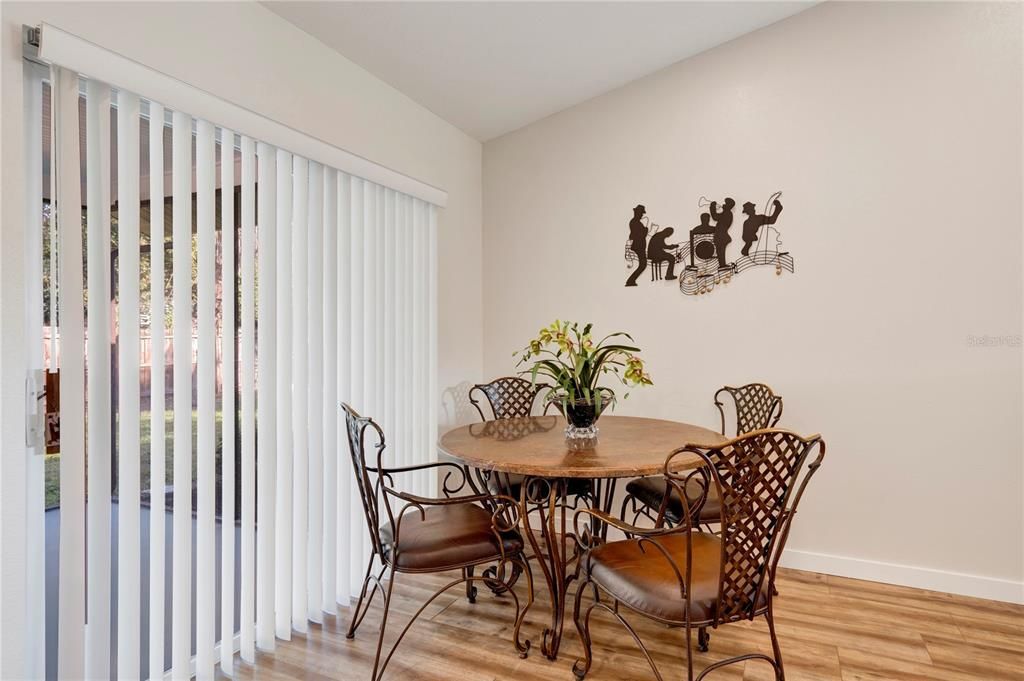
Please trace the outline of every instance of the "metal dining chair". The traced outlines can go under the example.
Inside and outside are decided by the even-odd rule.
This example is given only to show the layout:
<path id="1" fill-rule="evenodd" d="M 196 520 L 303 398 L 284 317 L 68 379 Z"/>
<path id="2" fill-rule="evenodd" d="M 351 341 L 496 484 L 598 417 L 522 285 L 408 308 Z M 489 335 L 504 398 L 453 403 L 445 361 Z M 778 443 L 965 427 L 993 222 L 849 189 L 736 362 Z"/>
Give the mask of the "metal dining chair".
<path id="1" fill-rule="evenodd" d="M 778 395 L 767 385 L 760 383 L 751 383 L 739 387 L 725 386 L 716 391 L 713 399 L 721 418 L 721 434 L 726 435 L 727 416 L 726 401 L 731 402 L 731 411 L 736 427 L 737 436 L 757 430 L 775 427 L 781 418 L 783 405 L 782 397 Z M 666 498 L 665 518 L 670 523 L 678 523 L 682 516 L 684 504 L 681 497 L 670 493 L 670 486 L 662 476 L 649 476 L 632 480 L 628 483 L 620 514 L 622 520 L 635 525 L 641 516 L 653 522 L 658 509 Z M 707 528 L 718 523 L 720 501 L 712 488 L 697 522 Z M 692 482 L 686 493 L 695 499 L 699 491 Z M 632 521 L 627 521 L 627 508 L 632 515 Z"/>
<path id="2" fill-rule="evenodd" d="M 596 608 L 609 612 L 631 634 L 659 681 L 663 678 L 641 639 L 622 613 L 629 611 L 669 626 L 686 629 L 687 680 L 694 681 L 692 635 L 697 628 L 698 645 L 706 649 L 708 628 L 763 617 L 767 620 L 773 655 L 749 653 L 711 663 L 695 679 L 699 681 L 720 667 L 751 660 L 764 660 L 772 666 L 777 681 L 786 679 L 775 625 L 773 607 L 776 572 L 797 508 L 808 483 L 823 461 L 826 446 L 819 435 L 804 437 L 786 430 L 769 429 L 752 432 L 711 448 L 687 446 L 675 451 L 665 462 L 664 476 L 670 488 L 686 500 L 679 523 L 672 528 L 659 521 L 654 528 L 640 528 L 601 512 L 583 508 L 575 514 L 575 526 L 587 553 L 581 560 L 580 584 L 574 601 L 574 619 L 585 653 L 572 667 L 577 681 L 584 679 L 592 664 L 591 616 Z M 697 530 L 701 510 L 713 489 L 721 501 L 718 521 L 722 529 L 718 535 Z M 598 542 L 588 533 L 590 520 L 580 529 L 583 513 L 619 529 L 631 538 L 607 543 Z M 590 592 L 594 601 L 583 610 L 583 597 Z M 667 504 L 663 503 L 657 514 L 662 521 Z M 675 472 L 685 466 L 689 472 Z"/>
<path id="3" fill-rule="evenodd" d="M 354 475 L 371 539 L 371 554 L 359 597 L 353 610 L 347 638 L 354 637 L 378 590 L 384 595 L 383 611 L 371 680 L 378 681 L 408 630 L 430 603 L 453 586 L 478 580 L 512 595 L 516 610 L 512 641 L 521 658 L 527 656 L 531 643 L 519 639 L 519 631 L 533 598 L 533 581 L 528 562 L 524 558 L 524 541 L 519 532 L 519 503 L 510 497 L 477 493 L 461 496 L 466 490 L 475 491 L 462 466 L 451 462 L 437 462 L 405 467 L 384 466 L 386 445 L 382 428 L 371 419 L 361 416 L 349 405 L 343 404 Z M 415 613 L 398 636 L 382 663 L 381 657 L 396 576 L 403 573 L 436 573 L 461 569 L 461 576 L 435 592 Z M 402 491 L 395 486 L 395 479 L 404 474 L 428 469 L 446 470 L 443 498 L 422 497 Z M 527 577 L 527 601 L 521 610 L 518 595 L 508 585 L 507 571 L 510 566 Z M 496 566 L 491 576 L 473 577 L 472 568 L 485 565 Z M 382 581 L 386 572 L 390 573 L 386 584 Z"/>

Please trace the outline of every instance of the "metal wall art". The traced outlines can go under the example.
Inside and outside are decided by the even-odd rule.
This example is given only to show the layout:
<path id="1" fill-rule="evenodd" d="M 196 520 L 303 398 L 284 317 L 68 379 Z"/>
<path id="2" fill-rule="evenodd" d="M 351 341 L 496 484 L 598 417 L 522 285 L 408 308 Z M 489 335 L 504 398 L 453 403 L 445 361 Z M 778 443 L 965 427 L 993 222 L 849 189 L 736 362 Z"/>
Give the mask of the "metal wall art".
<path id="1" fill-rule="evenodd" d="M 625 283 L 626 287 L 637 286 L 639 277 L 649 268 L 651 281 L 677 281 L 683 295 L 701 295 L 709 293 L 719 284 L 728 284 L 743 271 L 757 266 L 774 266 L 777 276 L 784 271 L 794 273 L 794 261 L 789 252 L 781 250 L 782 240 L 776 225 L 783 208 L 779 191 L 770 196 L 760 211 L 754 202 L 748 201 L 742 204 L 742 245 L 739 258 L 729 260 L 729 246 L 733 239 L 730 233 L 734 220 L 735 199 L 728 197 L 720 202 L 700 197 L 697 208 L 706 210 L 699 215 L 699 224 L 676 237 L 674 227 L 663 227 L 650 221 L 642 204 L 633 208 L 633 217 L 629 222 L 629 238 L 625 247 L 626 267 L 633 269 Z"/>

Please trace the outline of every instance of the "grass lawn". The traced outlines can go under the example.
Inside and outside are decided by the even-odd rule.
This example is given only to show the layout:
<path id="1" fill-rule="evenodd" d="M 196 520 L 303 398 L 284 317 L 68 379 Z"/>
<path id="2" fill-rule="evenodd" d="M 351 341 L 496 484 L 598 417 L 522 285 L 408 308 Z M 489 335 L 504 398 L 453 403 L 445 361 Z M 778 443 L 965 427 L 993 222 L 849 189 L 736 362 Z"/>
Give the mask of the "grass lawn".
<path id="1" fill-rule="evenodd" d="M 150 469 L 151 429 L 150 412 L 141 412 L 140 418 L 141 490 L 148 490 L 150 483 Z M 60 500 L 59 477 L 60 454 L 50 454 L 45 457 L 45 502 L 47 507 L 58 505 Z M 165 414 L 165 463 L 167 485 L 173 480 L 173 414 L 168 410 Z M 218 483 L 220 478 L 222 442 L 222 425 L 223 415 L 221 411 L 215 413 L 216 425 L 215 431 L 216 435 L 215 461 Z M 193 410 L 191 427 L 193 440 L 192 453 L 192 466 L 195 471 L 196 461 L 197 413 Z M 112 494 L 116 497 L 117 489 L 115 484 Z"/>

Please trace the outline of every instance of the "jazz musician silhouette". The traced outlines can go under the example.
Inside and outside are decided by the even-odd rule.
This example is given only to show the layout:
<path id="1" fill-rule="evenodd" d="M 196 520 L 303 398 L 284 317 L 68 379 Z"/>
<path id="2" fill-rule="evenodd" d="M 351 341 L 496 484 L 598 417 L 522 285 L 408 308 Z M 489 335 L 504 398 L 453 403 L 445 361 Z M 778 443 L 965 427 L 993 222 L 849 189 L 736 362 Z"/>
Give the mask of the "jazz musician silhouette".
<path id="1" fill-rule="evenodd" d="M 679 244 L 669 244 L 665 241 L 674 233 L 674 228 L 668 227 L 657 232 L 650 237 L 648 244 L 648 258 L 650 262 L 657 264 L 663 262 L 668 262 L 668 267 L 665 280 L 673 280 L 677 278 L 674 273 L 675 259 L 675 254 L 669 249 L 677 249 Z"/>
<path id="2" fill-rule="evenodd" d="M 735 205 L 734 199 L 727 197 L 723 203 L 723 209 L 719 211 L 717 202 L 713 201 L 710 204 L 710 209 L 711 217 L 716 221 L 716 228 L 726 233 L 731 227 L 733 220 L 733 209 Z"/>
<path id="3" fill-rule="evenodd" d="M 637 256 L 637 267 L 627 280 L 625 286 L 636 286 L 637 278 L 647 267 L 647 239 L 648 229 L 641 220 L 647 210 L 641 203 L 633 209 L 633 218 L 629 221 L 630 237 L 630 248 Z"/>
<path id="4" fill-rule="evenodd" d="M 743 224 L 743 236 L 744 246 L 741 251 L 744 256 L 748 255 L 750 248 L 758 239 L 758 233 L 761 226 L 768 225 L 774 225 L 778 218 L 781 212 L 783 207 L 780 201 L 776 198 L 773 202 L 773 210 L 770 216 L 762 215 L 756 213 L 756 207 L 754 203 L 749 201 L 743 204 L 743 212 L 747 217 Z"/>
<path id="5" fill-rule="evenodd" d="M 711 210 L 717 213 L 716 224 L 713 226 L 709 224 L 711 214 L 703 212 L 700 216 L 701 224 L 691 230 L 691 266 L 694 250 L 693 237 L 697 235 L 713 235 L 714 250 L 717 257 L 720 268 L 724 269 L 733 266 L 726 263 L 726 250 L 728 245 L 732 240 L 728 232 L 732 222 L 731 208 L 735 205 L 731 198 L 727 198 L 724 204 L 726 210 L 718 213 L 715 201 L 711 203 Z"/>

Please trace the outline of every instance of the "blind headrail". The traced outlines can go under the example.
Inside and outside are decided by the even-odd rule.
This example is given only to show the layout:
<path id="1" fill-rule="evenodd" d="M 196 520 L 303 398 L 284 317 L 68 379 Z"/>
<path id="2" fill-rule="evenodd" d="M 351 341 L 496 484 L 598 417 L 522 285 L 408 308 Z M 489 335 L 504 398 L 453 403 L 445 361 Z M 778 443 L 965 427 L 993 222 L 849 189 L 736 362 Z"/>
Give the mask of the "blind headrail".
<path id="1" fill-rule="evenodd" d="M 441 207 L 447 205 L 447 192 L 441 189 L 374 162 L 219 97 L 47 23 L 42 23 L 34 35 L 28 26 L 25 38 L 38 43 L 38 60 L 71 69 L 83 75 L 135 93 L 165 106 L 231 129 L 276 147 Z"/>

